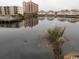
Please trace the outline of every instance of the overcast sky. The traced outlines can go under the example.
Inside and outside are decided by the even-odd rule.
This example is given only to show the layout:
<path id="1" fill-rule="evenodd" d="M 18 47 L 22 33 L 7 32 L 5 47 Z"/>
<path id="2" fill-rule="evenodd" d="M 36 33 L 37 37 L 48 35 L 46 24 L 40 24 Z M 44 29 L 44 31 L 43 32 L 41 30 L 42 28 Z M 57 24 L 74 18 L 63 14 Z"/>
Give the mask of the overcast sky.
<path id="1" fill-rule="evenodd" d="M 39 9 L 44 10 L 54 10 L 67 9 L 79 9 L 79 0 L 34 0 L 32 1 L 39 4 Z M 14 5 L 21 6 L 23 1 L 29 1 L 27 0 L 0 0 L 0 6 L 3 5 Z"/>

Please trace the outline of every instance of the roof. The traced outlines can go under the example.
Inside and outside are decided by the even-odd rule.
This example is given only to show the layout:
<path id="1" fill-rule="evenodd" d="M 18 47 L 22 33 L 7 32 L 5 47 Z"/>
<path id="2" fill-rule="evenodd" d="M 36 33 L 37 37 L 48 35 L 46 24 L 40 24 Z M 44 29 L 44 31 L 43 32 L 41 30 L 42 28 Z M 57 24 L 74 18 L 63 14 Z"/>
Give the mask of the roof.
<path id="1" fill-rule="evenodd" d="M 73 9 L 70 11 L 79 12 L 79 10 L 77 9 Z"/>

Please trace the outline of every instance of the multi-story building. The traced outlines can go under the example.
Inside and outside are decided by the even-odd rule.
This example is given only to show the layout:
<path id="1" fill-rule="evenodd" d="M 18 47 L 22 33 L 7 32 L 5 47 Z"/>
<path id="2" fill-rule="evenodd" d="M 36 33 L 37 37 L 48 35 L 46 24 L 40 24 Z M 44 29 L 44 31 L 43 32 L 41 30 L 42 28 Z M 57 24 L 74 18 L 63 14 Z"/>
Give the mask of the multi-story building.
<path id="1" fill-rule="evenodd" d="M 79 10 L 77 9 L 72 9 L 71 11 L 70 9 L 71 15 L 79 15 Z"/>
<path id="2" fill-rule="evenodd" d="M 59 10 L 61 11 L 57 11 L 57 15 L 70 15 L 71 11 L 70 13 L 70 10 Z"/>
<path id="3" fill-rule="evenodd" d="M 79 59 L 79 53 L 73 52 L 71 53 L 69 53 L 64 56 L 64 59 Z"/>
<path id="4" fill-rule="evenodd" d="M 23 7 L 13 6 L 0 6 L 0 16 L 10 15 L 23 14 L 21 15 L 26 14 L 37 14 L 38 12 L 38 5 L 35 3 L 31 1 L 27 2 L 23 2 Z"/>
<path id="5" fill-rule="evenodd" d="M 18 7 L 18 14 L 24 15 L 23 14 L 23 7 Z"/>
<path id="6" fill-rule="evenodd" d="M 38 4 L 35 3 L 31 1 L 27 2 L 23 2 L 23 13 L 26 14 L 37 14 L 38 12 Z"/>
<path id="7" fill-rule="evenodd" d="M 3 16 L 8 15 L 14 15 L 18 14 L 18 7 L 16 6 L 0 6 L 0 15 L 5 15 Z"/>
<path id="8" fill-rule="evenodd" d="M 46 15 L 46 11 L 42 10 L 41 9 L 38 13 L 38 15 Z"/>
<path id="9" fill-rule="evenodd" d="M 52 10 L 50 10 L 45 13 L 48 15 L 55 15 L 55 12 Z"/>

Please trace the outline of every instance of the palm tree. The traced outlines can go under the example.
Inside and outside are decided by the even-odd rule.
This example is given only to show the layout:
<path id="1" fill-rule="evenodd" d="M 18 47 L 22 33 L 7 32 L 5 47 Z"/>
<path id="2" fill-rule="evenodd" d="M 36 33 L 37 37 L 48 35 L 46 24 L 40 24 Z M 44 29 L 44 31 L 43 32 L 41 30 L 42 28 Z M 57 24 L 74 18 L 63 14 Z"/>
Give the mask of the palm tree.
<path id="1" fill-rule="evenodd" d="M 55 59 L 64 59 L 62 52 L 62 48 L 61 48 L 64 42 L 63 37 L 63 33 L 64 35 L 65 28 L 63 29 L 60 27 L 55 27 L 54 29 L 50 29 L 48 30 L 48 34 L 47 38 L 49 42 L 52 46 L 54 54 Z"/>

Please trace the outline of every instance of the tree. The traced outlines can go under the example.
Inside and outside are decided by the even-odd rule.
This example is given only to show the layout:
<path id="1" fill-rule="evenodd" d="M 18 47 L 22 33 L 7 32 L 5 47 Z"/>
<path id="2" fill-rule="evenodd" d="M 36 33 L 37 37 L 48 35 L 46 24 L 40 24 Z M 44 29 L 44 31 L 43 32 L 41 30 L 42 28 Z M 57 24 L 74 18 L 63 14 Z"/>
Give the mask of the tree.
<path id="1" fill-rule="evenodd" d="M 64 59 L 62 52 L 62 48 L 61 48 L 64 42 L 63 36 L 65 29 L 66 28 L 56 27 L 54 29 L 50 29 L 48 30 L 48 34 L 47 38 L 49 42 L 52 46 L 54 54 L 55 59 Z"/>

